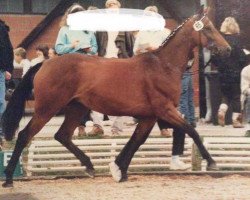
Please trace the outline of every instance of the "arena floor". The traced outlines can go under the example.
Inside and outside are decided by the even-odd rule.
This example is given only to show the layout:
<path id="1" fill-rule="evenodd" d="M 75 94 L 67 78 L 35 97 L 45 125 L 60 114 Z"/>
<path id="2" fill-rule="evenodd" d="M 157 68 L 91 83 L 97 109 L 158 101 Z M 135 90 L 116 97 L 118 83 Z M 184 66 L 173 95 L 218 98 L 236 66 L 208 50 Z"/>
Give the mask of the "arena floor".
<path id="1" fill-rule="evenodd" d="M 206 175 L 130 175 L 128 182 L 118 183 L 114 182 L 112 178 L 108 176 L 104 177 L 98 177 L 94 179 L 87 178 L 48 180 L 16 181 L 13 189 L 0 188 L 0 200 L 63 200 L 117 200 L 164 200 L 162 199 L 171 200 L 249 200 L 250 196 L 250 176 L 232 175 L 228 175 L 221 178 L 216 178 Z"/>

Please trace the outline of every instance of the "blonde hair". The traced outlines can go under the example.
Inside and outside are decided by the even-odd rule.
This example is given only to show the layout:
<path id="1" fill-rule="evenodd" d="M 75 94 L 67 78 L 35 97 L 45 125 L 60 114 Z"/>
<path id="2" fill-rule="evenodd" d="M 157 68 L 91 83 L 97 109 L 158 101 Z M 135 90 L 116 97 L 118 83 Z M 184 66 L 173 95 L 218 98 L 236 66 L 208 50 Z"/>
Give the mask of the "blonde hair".
<path id="1" fill-rule="evenodd" d="M 94 6 L 89 6 L 87 10 L 97 10 L 99 8 Z"/>
<path id="2" fill-rule="evenodd" d="M 238 34 L 240 33 L 240 29 L 238 24 L 236 20 L 234 20 L 236 19 L 232 17 L 229 17 L 225 18 L 225 19 L 222 24 L 220 30 L 223 33 Z"/>
<path id="3" fill-rule="evenodd" d="M 86 10 L 79 4 L 75 3 L 67 9 L 60 22 L 60 27 L 67 26 L 67 18 L 69 14 L 81 11 L 82 11 Z"/>
<path id="4" fill-rule="evenodd" d="M 26 50 L 24 48 L 20 47 L 15 49 L 14 50 L 14 55 L 19 56 L 20 56 L 24 59 L 26 59 Z"/>
<path id="5" fill-rule="evenodd" d="M 149 6 L 144 9 L 146 11 L 151 11 L 157 13 L 158 13 L 158 8 L 155 6 Z"/>
<path id="6" fill-rule="evenodd" d="M 110 5 L 112 3 L 116 4 L 119 8 L 121 7 L 121 3 L 117 0 L 107 0 L 105 4 L 105 6 L 107 9 Z"/>

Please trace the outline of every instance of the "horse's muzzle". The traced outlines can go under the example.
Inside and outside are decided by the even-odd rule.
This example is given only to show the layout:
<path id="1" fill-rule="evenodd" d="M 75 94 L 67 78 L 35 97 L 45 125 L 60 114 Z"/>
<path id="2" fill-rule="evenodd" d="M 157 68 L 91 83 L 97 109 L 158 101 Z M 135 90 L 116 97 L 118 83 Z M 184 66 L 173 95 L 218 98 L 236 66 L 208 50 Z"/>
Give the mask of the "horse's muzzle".
<path id="1" fill-rule="evenodd" d="M 221 56 L 226 57 L 230 56 L 231 52 L 231 47 L 229 46 L 223 47 L 219 47 L 215 45 L 211 45 L 209 49 L 210 49 L 212 54 L 216 54 Z"/>

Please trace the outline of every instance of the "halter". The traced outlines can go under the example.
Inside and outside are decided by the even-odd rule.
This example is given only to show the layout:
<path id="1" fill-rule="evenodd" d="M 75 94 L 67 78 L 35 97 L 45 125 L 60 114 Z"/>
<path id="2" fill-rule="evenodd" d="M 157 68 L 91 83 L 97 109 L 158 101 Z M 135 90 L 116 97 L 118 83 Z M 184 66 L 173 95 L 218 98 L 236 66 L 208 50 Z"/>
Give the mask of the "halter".
<path id="1" fill-rule="evenodd" d="M 199 31 L 201 31 L 204 27 L 204 23 L 202 21 L 205 17 L 207 15 L 203 15 L 203 16 L 200 20 L 196 21 L 193 25 L 194 30 L 198 32 Z"/>
<path id="2" fill-rule="evenodd" d="M 160 47 L 164 46 L 168 41 L 169 43 L 169 40 L 175 36 L 175 35 L 184 25 L 190 18 L 187 18 L 184 22 L 173 30 L 168 37 L 164 40 L 160 46 Z"/>
<path id="3" fill-rule="evenodd" d="M 169 40 L 175 36 L 175 35 L 184 25 L 190 18 L 190 17 L 188 18 L 180 25 L 174 29 L 168 37 L 164 40 L 160 46 L 160 47 L 164 46 L 168 41 L 169 43 Z M 203 30 L 204 26 L 204 23 L 201 21 L 205 18 L 206 14 L 204 14 L 201 18 L 201 19 L 195 22 L 193 26 L 194 30 L 198 32 L 199 31 Z"/>

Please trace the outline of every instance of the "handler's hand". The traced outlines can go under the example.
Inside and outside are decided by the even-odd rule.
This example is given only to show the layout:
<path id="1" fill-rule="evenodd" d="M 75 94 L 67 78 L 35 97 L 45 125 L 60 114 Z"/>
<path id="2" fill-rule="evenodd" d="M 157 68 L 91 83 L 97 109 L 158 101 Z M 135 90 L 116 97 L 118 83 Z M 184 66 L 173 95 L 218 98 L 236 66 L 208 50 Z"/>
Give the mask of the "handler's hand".
<path id="1" fill-rule="evenodd" d="M 7 70 L 5 73 L 5 78 L 6 80 L 10 80 L 11 78 L 11 72 L 10 74 Z"/>
<path id="2" fill-rule="evenodd" d="M 75 47 L 79 44 L 79 40 L 75 40 L 77 41 L 72 42 L 71 46 L 73 47 L 71 48 L 77 48 Z"/>

